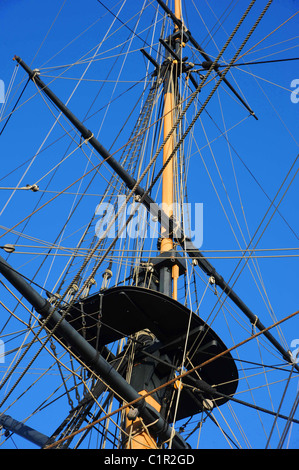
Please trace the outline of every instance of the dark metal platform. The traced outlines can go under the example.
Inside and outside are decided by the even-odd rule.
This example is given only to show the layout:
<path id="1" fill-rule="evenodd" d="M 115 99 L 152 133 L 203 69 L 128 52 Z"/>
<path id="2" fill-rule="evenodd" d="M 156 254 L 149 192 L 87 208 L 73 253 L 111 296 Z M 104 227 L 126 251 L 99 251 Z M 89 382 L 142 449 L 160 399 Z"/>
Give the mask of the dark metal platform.
<path id="1" fill-rule="evenodd" d="M 186 361 L 186 371 L 196 367 L 211 357 L 225 351 L 227 347 L 211 328 L 195 314 L 177 301 L 159 292 L 136 286 L 121 286 L 112 288 L 89 297 L 75 304 L 69 312 L 68 321 L 98 350 L 124 337 L 129 336 L 141 330 L 148 329 L 156 336 L 157 340 L 153 350 L 158 349 L 160 354 L 166 354 L 170 361 L 179 360 L 183 357 L 187 334 L 188 336 L 187 349 L 190 362 Z M 193 386 L 193 379 L 201 378 L 211 386 L 216 386 L 217 391 L 226 395 L 233 395 L 237 389 L 238 373 L 233 357 L 228 353 L 194 372 L 184 379 L 184 383 Z M 181 394 L 182 404 L 179 408 L 177 418 L 181 419 L 199 412 L 194 403 L 183 390 Z M 226 402 L 227 398 L 218 398 L 216 404 L 220 405 Z M 202 395 L 207 397 L 207 393 Z"/>

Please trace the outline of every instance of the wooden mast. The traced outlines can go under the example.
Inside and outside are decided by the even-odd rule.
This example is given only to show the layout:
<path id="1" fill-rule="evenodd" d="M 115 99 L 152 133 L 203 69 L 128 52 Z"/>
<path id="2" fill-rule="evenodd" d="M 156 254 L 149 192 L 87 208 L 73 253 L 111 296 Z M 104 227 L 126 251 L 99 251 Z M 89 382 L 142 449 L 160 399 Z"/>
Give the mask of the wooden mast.
<path id="1" fill-rule="evenodd" d="M 163 131 L 164 139 L 165 139 L 173 127 L 175 102 L 175 81 L 174 72 L 176 64 L 173 62 L 168 69 L 165 81 L 164 106 Z M 162 207 L 169 218 L 173 217 L 174 196 L 174 160 L 173 157 L 164 170 L 162 176 Z M 177 280 L 179 276 L 179 266 L 174 264 L 170 274 L 162 271 L 162 291 L 177 300 Z M 173 241 L 171 235 L 166 233 L 164 228 L 161 233 L 162 236 L 160 252 L 163 253 L 173 249 Z M 163 165 L 165 163 L 171 154 L 174 148 L 174 132 L 166 143 L 163 150 Z M 175 17 L 181 21 L 181 0 L 175 0 Z M 175 30 L 178 30 L 178 26 L 175 24 Z"/>
<path id="2" fill-rule="evenodd" d="M 164 87 L 163 135 L 165 139 L 173 127 L 175 102 L 175 81 L 174 72 L 176 64 L 170 64 L 165 78 Z M 128 418 L 129 414 L 127 412 L 127 422 L 126 431 L 130 437 L 126 446 L 127 449 L 157 449 L 156 440 L 150 433 L 150 428 L 145 431 L 143 424 L 139 418 L 133 420 Z M 172 217 L 173 213 L 174 195 L 174 164 L 172 158 L 162 173 L 162 208 L 168 217 Z M 160 273 L 160 290 L 177 300 L 177 280 L 179 276 L 179 268 L 175 263 L 171 269 L 162 267 Z M 171 235 L 167 229 L 162 229 L 161 236 L 160 254 L 173 250 L 173 240 Z M 163 151 L 163 166 L 174 149 L 174 132 L 165 144 Z M 175 16 L 181 21 L 181 0 L 175 0 Z M 152 396 L 145 399 L 159 412 L 162 407 Z M 144 394 L 147 392 L 143 390 L 138 393 Z M 175 31 L 179 29 L 175 24 Z"/>

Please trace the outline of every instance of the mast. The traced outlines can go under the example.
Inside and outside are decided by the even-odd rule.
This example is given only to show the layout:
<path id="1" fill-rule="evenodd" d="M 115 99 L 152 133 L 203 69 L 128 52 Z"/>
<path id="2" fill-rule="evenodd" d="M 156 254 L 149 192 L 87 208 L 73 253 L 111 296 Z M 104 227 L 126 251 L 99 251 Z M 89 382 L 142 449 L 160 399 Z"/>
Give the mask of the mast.
<path id="1" fill-rule="evenodd" d="M 176 79 L 176 70 L 177 64 L 174 59 L 169 63 L 164 84 L 164 113 L 163 122 L 164 126 L 163 131 L 165 141 L 173 126 L 174 118 Z M 174 187 L 173 183 L 174 177 L 174 159 L 172 158 L 164 170 L 162 176 L 162 207 L 170 220 L 173 216 L 174 196 Z M 160 273 L 160 291 L 172 297 L 177 301 L 177 291 L 178 265 L 173 265 L 172 268 L 166 267 L 162 267 Z M 160 250 L 161 254 L 173 250 L 173 240 L 171 234 L 162 229 L 162 237 Z M 163 151 L 163 166 L 166 163 L 174 148 L 174 132 L 165 144 Z M 175 0 L 175 16 L 181 21 L 181 0 Z M 175 52 L 178 53 L 180 46 L 180 38 L 178 37 L 175 42 Z M 180 29 L 175 24 L 175 32 Z"/>
<path id="2" fill-rule="evenodd" d="M 176 60 L 172 60 L 166 65 L 167 69 L 164 80 L 164 90 L 163 129 L 163 136 L 165 141 L 173 126 L 176 95 L 176 79 L 177 75 L 176 70 L 178 65 Z M 156 439 L 150 434 L 150 430 L 145 430 L 139 419 L 130 422 L 130 411 L 127 414 L 127 426 L 126 430 L 129 434 L 134 433 L 134 440 L 130 440 L 127 447 L 131 449 L 137 449 L 156 448 Z M 172 158 L 163 171 L 162 176 L 162 209 L 170 221 L 173 217 L 174 195 L 174 159 Z M 179 276 L 179 266 L 174 262 L 172 266 L 166 265 L 163 262 L 159 269 L 159 291 L 177 300 L 177 280 Z M 172 235 L 170 227 L 162 227 L 161 232 L 161 238 L 160 253 L 163 259 L 164 253 L 167 259 L 174 248 Z M 167 141 L 163 149 L 163 167 L 174 150 L 174 132 Z M 143 370 L 132 371 L 132 380 L 142 383 L 142 377 L 146 375 L 146 371 L 149 366 L 144 363 Z M 156 339 L 149 330 L 140 332 L 146 345 L 151 344 Z M 149 397 L 149 404 L 159 412 L 161 411 L 161 404 L 154 397 Z M 181 20 L 181 0 L 175 0 L 175 16 Z M 175 43 L 175 52 L 179 52 L 180 44 L 179 36 Z M 138 391 L 141 395 L 146 394 L 146 389 Z M 179 27 L 175 24 L 175 32 L 179 32 Z"/>

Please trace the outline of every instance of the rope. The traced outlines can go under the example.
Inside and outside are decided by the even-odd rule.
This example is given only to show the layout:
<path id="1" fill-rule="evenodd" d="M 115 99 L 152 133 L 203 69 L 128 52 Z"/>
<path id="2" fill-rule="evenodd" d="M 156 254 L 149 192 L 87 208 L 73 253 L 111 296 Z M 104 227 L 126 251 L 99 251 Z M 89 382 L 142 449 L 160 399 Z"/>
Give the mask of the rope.
<path id="1" fill-rule="evenodd" d="M 299 60 L 299 58 L 297 57 L 295 58 L 290 58 L 280 59 L 261 61 L 257 61 L 240 63 L 232 64 L 231 67 L 238 67 L 249 65 L 267 64 L 270 63 L 277 63 L 289 61 Z M 218 65 L 219 69 L 220 68 L 226 67 L 226 65 Z M 203 70 L 199 70 L 197 71 L 202 71 L 206 69 L 201 69 Z"/>
<path id="2" fill-rule="evenodd" d="M 282 448 L 283 444 L 290 427 L 291 421 L 294 415 L 299 404 L 299 392 L 298 392 L 292 408 L 288 422 L 286 424 L 279 442 L 277 448 L 280 449 Z"/>
<path id="3" fill-rule="evenodd" d="M 279 413 L 286 395 L 287 390 L 290 382 L 291 378 L 295 365 L 295 363 L 294 363 L 290 371 L 283 395 L 282 395 L 280 403 L 274 420 L 272 426 L 266 445 L 265 449 L 267 449 L 269 445 L 277 420 L 278 416 L 279 418 Z"/>
<path id="4" fill-rule="evenodd" d="M 233 58 L 231 62 L 224 71 L 221 77 L 196 115 L 180 140 L 154 180 L 153 182 L 141 198 L 139 204 L 141 204 L 152 188 L 164 170 L 164 169 L 170 161 L 183 141 L 194 125 L 194 124 L 204 109 L 214 93 L 227 74 L 230 68 L 230 64 L 234 63 L 243 48 L 269 8 L 273 0 L 269 0 L 266 6 L 252 27 L 239 48 Z M 229 37 L 215 61 L 213 63 L 207 74 L 197 89 L 193 94 L 189 102 L 173 127 L 163 142 L 150 163 L 141 176 L 126 199 L 126 203 L 134 193 L 137 186 L 153 164 L 158 155 L 170 137 L 198 94 L 220 58 L 228 46 L 231 40 L 244 21 L 250 10 L 255 2 L 255 0 L 252 0 L 239 22 Z M 110 245 L 104 254 L 102 258 L 90 276 L 94 276 L 94 274 L 118 239 L 125 227 L 123 228 Z M 127 226 L 134 214 L 132 214 L 128 219 L 126 225 Z M 124 205 L 123 205 L 116 216 L 118 216 Z M 112 226 L 113 222 L 112 220 L 110 226 Z"/>
<path id="5" fill-rule="evenodd" d="M 255 315 L 255 320 L 252 324 L 252 333 L 253 335 L 255 330 L 256 324 L 258 321 L 259 320 L 257 315 Z"/>
<path id="6" fill-rule="evenodd" d="M 240 59 L 246 55 L 253 49 L 270 36 L 283 26 L 289 21 L 295 17 L 299 12 L 298 10 L 295 14 L 290 17 L 284 22 L 281 24 L 267 35 L 261 40 L 253 46 L 241 56 L 240 55 Z"/>

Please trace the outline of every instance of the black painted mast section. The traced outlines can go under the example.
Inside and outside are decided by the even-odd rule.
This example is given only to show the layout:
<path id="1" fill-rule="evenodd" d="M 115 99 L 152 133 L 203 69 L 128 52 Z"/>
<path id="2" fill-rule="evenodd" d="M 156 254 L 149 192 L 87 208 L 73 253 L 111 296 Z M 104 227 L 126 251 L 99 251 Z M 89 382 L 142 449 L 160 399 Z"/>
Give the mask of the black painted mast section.
<path id="1" fill-rule="evenodd" d="M 19 292 L 46 321 L 45 326 L 55 329 L 55 334 L 61 335 L 66 342 L 76 351 L 86 365 L 99 375 L 101 379 L 117 392 L 116 398 L 122 403 L 123 400 L 129 403 L 135 400 L 139 400 L 134 405 L 138 410 L 146 425 L 151 425 L 151 432 L 158 435 L 163 440 L 168 441 L 171 437 L 173 448 L 180 449 L 188 449 L 188 445 L 178 433 L 173 434 L 173 430 L 154 408 L 146 402 L 144 398 L 114 369 L 113 365 L 109 364 L 89 342 L 84 339 L 82 335 L 67 322 L 55 308 L 26 282 L 22 276 L 16 271 L 0 256 L 0 272 Z"/>
<path id="2" fill-rule="evenodd" d="M 16 434 L 29 441 L 41 448 L 45 446 L 49 441 L 49 437 L 30 427 L 21 422 L 14 419 L 10 415 L 0 414 L 0 425 L 9 432 Z"/>
<path id="3" fill-rule="evenodd" d="M 193 37 L 190 32 L 190 31 L 185 28 L 182 21 L 175 16 L 175 15 L 167 6 L 162 0 L 157 0 L 157 1 L 164 11 L 170 16 L 172 20 L 180 29 L 183 28 L 184 33 L 193 46 L 196 48 L 205 60 L 203 64 L 204 69 L 208 70 L 211 66 L 213 64 L 213 60 L 209 56 L 197 42 Z M 253 117 L 257 120 L 257 118 L 254 112 L 235 89 L 224 76 L 223 81 L 240 101 Z M 218 76 L 222 78 L 222 73 L 218 69 L 217 63 L 214 69 Z"/>
<path id="4" fill-rule="evenodd" d="M 171 232 L 174 227 L 173 221 L 169 219 L 154 200 L 149 195 L 145 195 L 144 199 L 145 190 L 136 184 L 135 179 L 128 174 L 121 166 L 98 141 L 88 129 L 79 120 L 45 84 L 39 77 L 36 71 L 31 70 L 18 56 L 14 58 L 24 69 L 28 73 L 30 78 L 34 79 L 34 83 L 40 88 L 72 123 L 82 135 L 105 160 L 108 165 L 117 173 L 130 190 L 136 185 L 135 194 L 140 196 L 142 202 L 152 215 L 158 216 L 162 226 Z M 176 227 L 176 233 L 181 234 L 175 238 L 182 248 L 192 259 L 196 260 L 200 268 L 209 276 L 213 276 L 216 283 L 223 291 L 239 308 L 256 327 L 261 331 L 266 328 L 257 317 L 239 297 L 210 263 L 192 242 L 191 240 L 186 237 L 180 227 Z M 284 359 L 289 363 L 291 362 L 291 354 L 282 347 L 269 331 L 265 331 L 264 335 L 270 342 L 281 354 Z M 296 363 L 295 368 L 299 373 L 299 367 Z"/>

